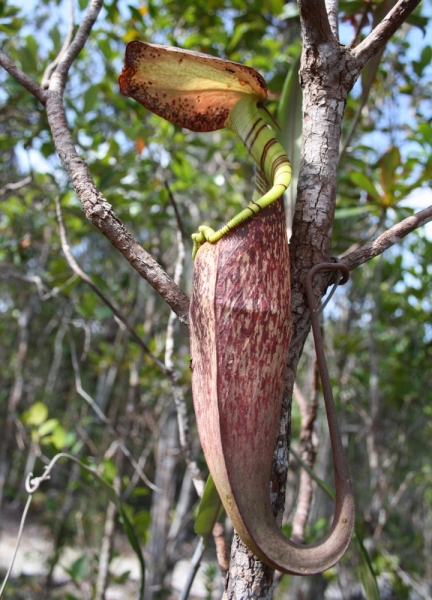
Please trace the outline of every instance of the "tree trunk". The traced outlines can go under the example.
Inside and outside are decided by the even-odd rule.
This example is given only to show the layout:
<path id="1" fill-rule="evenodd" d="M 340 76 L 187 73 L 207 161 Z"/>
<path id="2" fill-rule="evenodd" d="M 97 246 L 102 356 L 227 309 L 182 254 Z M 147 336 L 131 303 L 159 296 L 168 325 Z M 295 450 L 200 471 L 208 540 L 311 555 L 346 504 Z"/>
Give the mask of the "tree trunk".
<path id="1" fill-rule="evenodd" d="M 309 314 L 304 289 L 304 280 L 309 270 L 316 264 L 329 261 L 331 256 L 331 241 L 336 195 L 336 187 L 341 126 L 347 95 L 360 71 L 352 55 L 332 35 L 323 2 L 298 2 L 302 21 L 303 47 L 300 76 L 303 93 L 303 119 L 302 154 L 297 193 L 297 200 L 290 246 L 293 339 L 287 360 L 285 389 L 278 436 L 273 457 L 271 501 L 277 520 L 281 523 L 284 507 L 291 435 L 290 421 L 292 392 L 299 359 L 310 327 Z M 272 589 L 267 566 L 260 563 L 235 537 L 231 557 L 231 563 L 227 583 L 227 593 L 230 600 L 249 598 L 271 598 Z M 332 276 L 321 275 L 315 278 L 317 301 L 323 294 Z M 252 591 L 256 581 L 261 583 L 257 584 L 257 594 Z"/>
<path id="2" fill-rule="evenodd" d="M 154 492 L 152 501 L 150 539 L 146 549 L 148 555 L 147 566 L 146 586 L 144 600 L 151 600 L 162 588 L 164 578 L 166 571 L 166 546 L 170 523 L 170 513 L 173 503 L 175 488 L 175 480 L 174 473 L 178 460 L 179 449 L 177 419 L 175 413 L 172 409 L 160 434 L 156 452 L 156 466 L 155 485 L 160 489 L 161 493 Z"/>

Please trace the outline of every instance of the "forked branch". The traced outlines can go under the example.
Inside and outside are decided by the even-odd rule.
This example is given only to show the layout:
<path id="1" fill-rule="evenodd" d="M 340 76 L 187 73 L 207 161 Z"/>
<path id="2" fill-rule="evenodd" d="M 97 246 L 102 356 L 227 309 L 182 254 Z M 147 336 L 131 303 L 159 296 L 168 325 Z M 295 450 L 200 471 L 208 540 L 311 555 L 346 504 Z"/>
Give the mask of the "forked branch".
<path id="1" fill-rule="evenodd" d="M 103 0 L 92 0 L 89 6 L 86 14 L 77 32 L 73 41 L 61 57 L 55 71 L 51 77 L 49 85 L 50 90 L 57 92 L 62 96 L 64 92 L 65 87 L 69 70 L 72 64 L 86 43 L 95 22 L 103 5 Z"/>

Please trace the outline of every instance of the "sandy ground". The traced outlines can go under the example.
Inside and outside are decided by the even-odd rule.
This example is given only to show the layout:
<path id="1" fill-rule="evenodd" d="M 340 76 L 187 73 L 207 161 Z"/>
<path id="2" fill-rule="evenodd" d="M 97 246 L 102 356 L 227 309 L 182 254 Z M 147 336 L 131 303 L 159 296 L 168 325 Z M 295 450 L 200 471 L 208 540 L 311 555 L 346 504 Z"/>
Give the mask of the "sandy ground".
<path id="1" fill-rule="evenodd" d="M 36 577 L 40 576 L 41 584 L 47 571 L 46 560 L 50 557 L 52 550 L 52 542 L 50 538 L 48 529 L 33 523 L 26 523 L 23 534 L 12 571 L 12 578 L 22 575 Z M 127 539 L 120 539 L 116 547 L 123 549 L 121 554 L 113 559 L 110 566 L 110 572 L 117 577 L 130 570 L 127 582 L 121 585 L 110 584 L 106 596 L 106 600 L 131 600 L 136 597 L 140 574 L 139 564 L 133 552 L 123 551 L 128 545 Z M 0 534 L 0 573 L 5 574 L 10 564 L 15 547 L 19 526 L 18 519 L 3 517 L 3 528 Z M 54 571 L 54 584 L 67 584 L 71 579 L 65 569 L 71 566 L 83 553 L 82 549 L 65 547 L 59 562 Z M 175 598 L 182 588 L 189 569 L 189 561 L 182 560 L 177 563 L 171 582 Z M 203 563 L 196 577 L 189 597 L 199 599 L 206 596 L 204 571 L 209 563 Z M 7 598 L 7 587 L 4 597 Z M 1 585 L 3 574 L 0 580 Z"/>

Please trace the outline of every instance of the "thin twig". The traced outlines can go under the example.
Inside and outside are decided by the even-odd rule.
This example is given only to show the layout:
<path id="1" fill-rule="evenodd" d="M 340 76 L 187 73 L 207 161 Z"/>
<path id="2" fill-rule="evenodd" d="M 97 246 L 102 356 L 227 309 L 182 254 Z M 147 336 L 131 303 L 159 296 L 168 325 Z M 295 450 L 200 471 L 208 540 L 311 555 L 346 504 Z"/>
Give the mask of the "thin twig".
<path id="1" fill-rule="evenodd" d="M 47 95 L 45 91 L 40 86 L 13 63 L 4 53 L 0 51 L 0 65 L 17 81 L 22 85 L 45 106 Z"/>
<path id="2" fill-rule="evenodd" d="M 59 53 L 55 59 L 47 66 L 42 77 L 41 86 L 43 89 L 47 89 L 49 86 L 49 81 L 52 73 L 56 67 L 59 62 L 65 54 L 71 43 L 73 35 L 75 18 L 74 13 L 74 0 L 69 0 L 69 25 L 68 30 L 61 49 Z"/>
<path id="3" fill-rule="evenodd" d="M 24 179 L 17 182 L 15 182 L 7 183 L 4 187 L 0 188 L 0 197 L 4 195 L 9 191 L 13 191 L 21 188 L 25 186 L 32 181 L 32 177 L 33 176 L 29 175 L 24 178 Z"/>
<path id="4" fill-rule="evenodd" d="M 154 491 L 159 493 L 162 491 L 150 481 L 144 473 L 120 437 L 112 426 L 109 418 L 102 411 L 94 400 L 82 387 L 80 373 L 76 354 L 75 345 L 70 335 L 69 340 L 70 344 L 72 363 L 74 371 L 76 392 L 88 403 L 99 418 L 107 427 L 109 432 L 117 442 L 122 452 L 128 459 L 135 470 L 146 484 L 149 487 Z"/>
<path id="5" fill-rule="evenodd" d="M 416 229 L 424 225 L 432 220 L 432 205 L 405 219 L 387 230 L 371 242 L 356 250 L 340 257 L 342 263 L 346 265 L 350 271 L 356 268 L 362 264 L 381 254 L 387 249 L 399 242 L 410 233 Z"/>
<path id="6" fill-rule="evenodd" d="M 20 83 L 46 106 L 48 120 L 55 147 L 63 166 L 68 173 L 87 217 L 116 248 L 139 274 L 146 279 L 179 317 L 181 323 L 188 325 L 189 300 L 185 293 L 175 284 L 162 268 L 128 231 L 114 212 L 109 204 L 97 188 L 90 174 L 87 164 L 79 157 L 72 137 L 68 128 L 62 97 L 62 77 L 67 75 L 71 62 L 76 56 L 87 38 L 103 0 L 93 0 L 86 16 L 73 42 L 50 80 L 50 89 L 45 91 L 22 71 L 0 51 L 0 64 Z"/>
<path id="7" fill-rule="evenodd" d="M 176 201 L 168 183 L 167 180 L 164 180 L 164 184 L 167 190 L 170 202 L 173 207 L 175 214 L 178 229 L 180 232 L 182 238 L 184 239 L 185 236 L 183 224 L 181 218 Z M 178 286 L 179 284 L 179 280 L 177 281 L 174 276 L 175 283 L 176 282 Z"/>
<path id="8" fill-rule="evenodd" d="M 190 569 L 187 576 L 184 586 L 179 596 L 178 600 L 187 600 L 195 577 L 200 565 L 207 545 L 205 539 L 199 536 L 199 540 L 193 556 L 191 562 Z"/>
<path id="9" fill-rule="evenodd" d="M 63 96 L 69 70 L 72 64 L 86 43 L 94 24 L 97 19 L 103 4 L 103 0 L 91 0 L 85 16 L 78 29 L 73 41 L 60 58 L 56 69 L 49 81 L 49 90 L 57 93 L 61 96 Z"/>
<path id="10" fill-rule="evenodd" d="M 177 418 L 178 422 L 180 443 L 186 463 L 191 473 L 193 484 L 200 498 L 203 493 L 205 484 L 203 475 L 193 455 L 192 446 L 187 408 L 183 392 L 179 383 L 179 377 L 174 368 L 172 357 L 174 346 L 174 325 L 177 317 L 173 311 L 171 311 L 167 327 L 165 354 L 165 365 L 172 387 L 174 400 L 177 412 Z M 182 274 L 185 255 L 185 249 L 183 239 L 183 231 L 179 213 L 174 197 L 166 180 L 165 184 L 170 200 L 175 212 L 177 224 L 177 242 L 178 252 L 175 269 L 174 278 L 174 282 L 178 285 Z"/>
<path id="11" fill-rule="evenodd" d="M 48 119 L 56 149 L 64 167 L 67 171 L 88 219 L 97 227 L 122 254 L 139 274 L 148 281 L 179 317 L 180 322 L 188 324 L 189 300 L 185 293 L 177 286 L 161 267 L 124 226 L 109 204 L 97 188 L 86 163 L 78 155 L 67 124 L 64 106 L 59 94 L 49 91 L 46 104 Z"/>
<path id="12" fill-rule="evenodd" d="M 75 387 L 77 392 L 91 407 L 101 421 L 107 425 L 111 423 L 110 419 L 106 416 L 93 399 L 83 388 L 76 354 L 75 345 L 71 337 L 69 339 L 70 343 L 72 364 L 73 366 L 75 381 Z"/>
<path id="13" fill-rule="evenodd" d="M 378 523 L 375 529 L 372 537 L 376 540 L 378 540 L 388 520 L 389 516 L 394 507 L 397 506 L 402 496 L 416 473 L 414 471 L 410 471 L 405 477 L 401 484 L 399 485 L 398 489 L 391 500 L 387 509 L 380 511 L 380 518 Z"/>
<path id="14" fill-rule="evenodd" d="M 34 275 L 25 275 L 17 272 L 11 269 L 7 266 L 0 266 L 0 277 L 6 279 L 10 277 L 36 285 L 39 297 L 42 302 L 58 295 L 62 290 L 64 288 L 70 285 L 77 277 L 75 273 L 65 281 L 62 285 L 54 287 L 53 289 L 48 292 L 44 292 L 44 285 L 40 276 Z"/>
<path id="15" fill-rule="evenodd" d="M 160 401 L 160 411 L 157 404 L 156 408 L 152 411 L 159 414 L 159 421 L 152 427 L 150 436 L 145 447 L 142 451 L 137 463 L 140 469 L 143 470 L 148 457 L 155 447 L 155 444 L 167 419 L 168 413 L 165 409 L 166 407 L 166 401 L 164 396 L 162 396 L 162 401 Z M 126 500 L 134 490 L 137 484 L 140 475 L 137 472 L 133 474 L 127 487 L 121 496 Z"/>
<path id="16" fill-rule="evenodd" d="M 314 360 L 313 369 L 313 385 L 311 401 L 309 402 L 302 393 L 296 384 L 294 383 L 293 396 L 297 403 L 300 411 L 301 420 L 300 449 L 299 453 L 304 462 L 311 468 L 313 468 L 316 455 L 316 447 L 313 440 L 314 426 L 317 414 L 318 403 L 319 377 L 316 360 Z M 309 515 L 313 495 L 312 480 L 309 474 L 306 470 L 302 469 L 300 473 L 300 481 L 297 506 L 293 522 L 291 539 L 298 543 L 304 543 L 304 533 Z"/>
<path id="17" fill-rule="evenodd" d="M 8 570 L 6 574 L 2 585 L 0 589 L 0 600 L 3 596 L 3 593 L 9 579 L 16 557 L 19 547 L 27 515 L 33 496 L 30 494 L 28 497 L 21 519 L 20 525 L 14 550 Z"/>
<path id="18" fill-rule="evenodd" d="M 364 9 L 363 9 L 361 18 L 358 23 L 352 39 L 352 40 L 348 46 L 349 48 L 353 48 L 357 43 L 357 41 L 363 28 L 368 22 L 368 12 L 370 8 L 369 4 L 366 4 Z"/>
<path id="19" fill-rule="evenodd" d="M 9 277 L 30 283 L 36 286 L 39 298 L 42 299 L 45 295 L 44 291 L 41 277 L 36 275 L 25 275 L 17 272 L 13 270 L 6 266 L 0 266 L 0 277 L 7 279 Z"/>
<path id="20" fill-rule="evenodd" d="M 145 353 L 150 356 L 159 368 L 166 374 L 166 367 L 150 350 L 137 333 L 133 327 L 126 318 L 111 302 L 96 285 L 92 280 L 80 267 L 73 256 L 68 243 L 60 203 L 58 197 L 55 198 L 57 219 L 59 226 L 61 243 L 63 252 L 70 267 L 94 292 L 110 309 L 115 316 L 126 328 Z"/>
<path id="21" fill-rule="evenodd" d="M 418 5 L 421 0 L 399 0 L 396 5 L 392 8 L 386 16 L 356 48 L 352 49 L 352 53 L 357 59 L 360 69 L 365 65 L 367 61 L 379 51 Z"/>

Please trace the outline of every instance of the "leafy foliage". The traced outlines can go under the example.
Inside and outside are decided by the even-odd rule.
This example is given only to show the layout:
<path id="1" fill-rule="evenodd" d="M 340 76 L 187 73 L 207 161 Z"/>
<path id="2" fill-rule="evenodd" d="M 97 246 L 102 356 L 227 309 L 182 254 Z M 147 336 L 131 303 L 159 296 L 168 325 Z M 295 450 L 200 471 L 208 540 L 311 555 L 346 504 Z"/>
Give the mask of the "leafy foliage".
<path id="1" fill-rule="evenodd" d="M 65 449 L 88 465 L 101 465 L 126 503 L 124 510 L 141 543 L 149 539 L 156 496 L 118 448 L 122 441 L 150 481 L 155 481 L 160 457 L 157 445 L 172 404 L 172 387 L 153 360 L 139 348 L 98 297 L 72 273 L 61 249 L 54 199 L 59 196 L 73 257 L 136 328 L 154 355 L 163 361 L 169 309 L 90 225 L 56 156 L 43 107 L 13 79 L 0 71 L 0 196 L 1 360 L 0 418 L 7 432 L 0 444 L 4 484 L 0 492 L 0 505 L 16 503 L 26 466 L 37 471 L 57 452 Z M 108 0 L 88 42 L 73 65 L 65 98 L 71 133 L 98 186 L 129 230 L 172 276 L 177 256 L 176 221 L 165 184 L 169 182 L 183 225 L 187 254 L 191 250 L 190 234 L 203 222 L 217 225 L 229 220 L 252 193 L 253 171 L 245 149 L 226 131 L 197 135 L 165 122 L 118 93 L 117 77 L 120 72 L 126 43 L 134 39 L 170 44 L 213 54 L 252 66 L 264 75 L 273 94 L 267 107 L 275 114 L 287 75 L 299 54 L 299 24 L 293 5 L 274 0 L 172 2 L 168 0 L 129 3 L 122 0 Z M 377 573 L 390 575 L 394 589 L 408 594 L 403 573 L 423 583 L 431 577 L 429 562 L 432 512 L 431 439 L 432 241 L 419 229 L 401 245 L 355 272 L 344 296 L 328 316 L 328 344 L 332 360 L 331 370 L 356 493 L 359 527 Z M 358 111 L 361 117 L 341 162 L 333 253 L 338 254 L 366 241 L 413 212 L 406 198 L 430 185 L 432 169 L 432 131 L 430 97 L 432 51 L 427 13 L 420 7 L 387 47 L 381 61 L 367 72 L 348 100 L 344 129 L 345 138 Z M 64 2 L 45 0 L 29 4 L 0 0 L 0 48 L 31 77 L 40 82 L 46 68 L 60 52 L 66 30 Z M 101 539 L 106 507 L 82 470 L 59 470 L 48 489 L 33 503 L 33 515 L 48 525 L 56 546 L 50 559 L 51 573 L 64 545 L 77 543 L 76 513 L 85 514 L 85 543 L 97 546 Z M 389 2 L 341 1 L 341 17 L 350 36 L 363 18 L 360 37 Z M 177 325 L 174 338 L 176 370 L 191 414 L 188 333 Z M 176 542 L 167 540 L 166 572 L 188 552 L 193 533 L 186 515 Z M 167 509 L 178 514 L 185 469 L 178 458 Z M 96 585 L 93 571 L 84 555 L 68 568 L 72 580 Z M 365 558 L 353 548 L 340 568 L 349 581 L 359 581 L 356 570 Z M 299 378 L 305 390 L 310 388 L 308 353 Z M 192 266 L 188 257 L 181 286 L 189 291 Z M 108 425 L 96 415 L 85 393 L 108 418 Z M 78 23 L 89 2 L 79 0 Z M 320 430 L 320 453 L 325 454 L 324 434 Z M 294 411 L 294 431 L 299 431 L 299 415 Z M 48 575 L 46 597 L 54 597 Z M 364 93 L 368 100 L 359 112 Z"/>

